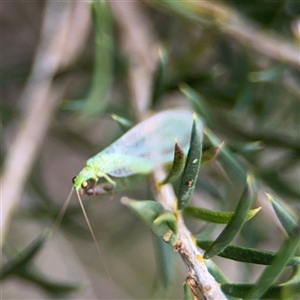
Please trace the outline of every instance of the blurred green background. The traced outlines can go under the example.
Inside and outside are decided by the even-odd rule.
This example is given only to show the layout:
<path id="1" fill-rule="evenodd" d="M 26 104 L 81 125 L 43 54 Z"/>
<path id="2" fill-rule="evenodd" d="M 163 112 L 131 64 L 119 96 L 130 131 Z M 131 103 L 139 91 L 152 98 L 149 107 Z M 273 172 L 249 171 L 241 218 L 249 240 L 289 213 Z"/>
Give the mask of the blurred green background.
<path id="1" fill-rule="evenodd" d="M 122 131 L 110 115 L 115 114 L 134 121 L 154 111 L 180 106 L 189 107 L 201 114 L 207 125 L 236 155 L 240 163 L 253 172 L 258 180 L 260 190 L 256 206 L 263 206 L 262 211 L 245 226 L 235 243 L 242 245 L 276 252 L 285 238 L 285 234 L 264 193 L 269 192 L 281 200 L 292 214 L 299 215 L 300 183 L 300 134 L 299 130 L 300 104 L 300 8 L 299 1 L 245 1 L 191 2 L 185 1 L 105 2 L 5 2 L 1 4 L 1 32 L 2 46 L 1 97 L 2 137 L 1 150 L 2 180 L 3 248 L 2 263 L 6 262 L 25 248 L 53 222 L 72 186 L 71 180 L 81 169 L 87 159 L 101 150 L 121 135 Z M 159 242 L 145 225 L 118 201 L 124 195 L 139 199 L 153 199 L 150 183 L 144 183 L 141 187 L 109 196 L 85 198 L 85 206 L 101 247 L 102 254 L 114 283 L 113 288 L 90 235 L 75 196 L 61 224 L 23 270 L 18 269 L 2 282 L 2 299 L 50 299 L 62 297 L 73 299 L 113 299 L 117 297 L 121 299 L 183 299 L 182 284 L 186 276 L 184 265 L 177 254 L 167 249 L 173 267 L 170 272 L 163 269 Z M 243 188 L 235 184 L 227 171 L 216 160 L 201 168 L 197 187 L 192 204 L 213 209 L 233 210 Z M 215 262 L 232 282 L 255 282 L 263 267 L 216 258 Z M 187 219 L 186 223 L 195 234 L 207 229 L 212 240 L 221 229 Z M 290 270 L 282 276 L 288 278 Z"/>

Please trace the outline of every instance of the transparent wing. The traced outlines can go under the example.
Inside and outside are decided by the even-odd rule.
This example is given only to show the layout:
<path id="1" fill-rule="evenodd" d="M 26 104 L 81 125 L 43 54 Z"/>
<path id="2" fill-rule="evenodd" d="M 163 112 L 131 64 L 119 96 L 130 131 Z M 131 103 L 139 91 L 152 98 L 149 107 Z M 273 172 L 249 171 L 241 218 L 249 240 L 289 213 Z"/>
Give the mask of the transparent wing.
<path id="1" fill-rule="evenodd" d="M 168 110 L 155 115 L 137 125 L 130 130 L 108 147 L 92 158 L 95 162 L 99 162 L 99 167 L 101 171 L 116 177 L 122 177 L 138 173 L 150 173 L 156 167 L 173 161 L 175 139 L 177 139 L 187 154 L 189 144 L 193 118 L 191 112 L 186 110 Z"/>

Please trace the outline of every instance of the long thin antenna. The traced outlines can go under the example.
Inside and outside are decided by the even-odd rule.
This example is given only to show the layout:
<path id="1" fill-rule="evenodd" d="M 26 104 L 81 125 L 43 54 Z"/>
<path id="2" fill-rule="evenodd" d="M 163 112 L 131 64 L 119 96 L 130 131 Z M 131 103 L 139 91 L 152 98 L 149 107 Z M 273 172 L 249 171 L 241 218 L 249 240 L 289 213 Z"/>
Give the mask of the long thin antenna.
<path id="1" fill-rule="evenodd" d="M 59 227 L 59 225 L 61 222 L 68 206 L 70 202 L 74 189 L 72 188 L 66 200 L 60 210 L 55 220 L 50 228 L 49 235 L 51 235 L 55 229 L 55 228 Z"/>
<path id="2" fill-rule="evenodd" d="M 114 287 L 115 285 L 114 280 L 113 282 L 111 274 L 106 264 L 103 256 L 100 249 L 99 243 L 98 243 L 95 235 L 91 225 L 90 223 L 81 199 L 80 195 L 76 189 L 76 192 L 81 208 L 85 219 L 91 234 L 94 242 L 96 246 L 98 254 L 102 264 L 104 267 L 109 280 L 116 299 L 117 299 L 116 291 Z"/>

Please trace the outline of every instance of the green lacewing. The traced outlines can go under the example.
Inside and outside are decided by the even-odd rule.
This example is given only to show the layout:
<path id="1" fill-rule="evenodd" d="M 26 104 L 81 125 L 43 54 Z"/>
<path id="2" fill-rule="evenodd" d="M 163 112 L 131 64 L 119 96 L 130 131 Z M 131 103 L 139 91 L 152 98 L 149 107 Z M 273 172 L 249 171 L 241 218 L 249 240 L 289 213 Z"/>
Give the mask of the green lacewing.
<path id="1" fill-rule="evenodd" d="M 193 113 L 185 109 L 172 109 L 158 113 L 135 126 L 109 146 L 94 156 L 87 160 L 84 167 L 73 180 L 73 185 L 72 190 L 61 210 L 56 223 L 57 224 L 61 219 L 71 198 L 72 192 L 75 190 L 86 221 L 96 246 L 100 258 L 105 268 L 112 286 L 114 285 L 104 259 L 102 257 L 99 245 L 83 205 L 80 194 L 94 195 L 100 193 L 113 191 L 118 183 L 117 179 L 124 178 L 139 174 L 151 174 L 156 168 L 173 162 L 175 142 L 176 141 L 180 144 L 186 156 L 190 144 L 190 140 L 193 121 Z M 100 191 L 97 184 L 100 178 L 104 178 L 109 185 L 102 185 Z"/>
<path id="2" fill-rule="evenodd" d="M 94 156 L 88 159 L 85 166 L 73 180 L 73 188 L 80 193 L 93 194 L 97 194 L 97 192 L 93 187 L 98 180 L 103 177 L 107 182 L 111 184 L 112 189 L 116 186 L 116 182 L 110 177 L 120 178 L 138 174 L 151 174 L 155 168 L 172 162 L 174 154 L 174 150 L 175 140 L 177 140 L 187 155 L 189 145 L 193 119 L 192 112 L 184 109 L 173 109 L 161 112 L 138 124 L 131 129 L 109 146 Z"/>

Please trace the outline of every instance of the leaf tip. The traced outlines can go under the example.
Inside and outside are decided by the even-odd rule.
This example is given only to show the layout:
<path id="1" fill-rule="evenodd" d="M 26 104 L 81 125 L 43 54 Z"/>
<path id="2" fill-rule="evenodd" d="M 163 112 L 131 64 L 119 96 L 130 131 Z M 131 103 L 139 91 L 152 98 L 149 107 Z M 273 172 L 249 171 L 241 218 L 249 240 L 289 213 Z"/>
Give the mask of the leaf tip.
<path id="1" fill-rule="evenodd" d="M 254 214 L 256 214 L 262 209 L 261 205 L 260 207 L 258 207 L 252 210 Z"/>
<path id="2" fill-rule="evenodd" d="M 128 205 L 130 200 L 129 199 L 128 197 L 122 197 L 120 200 L 121 203 L 125 205 Z"/>
<path id="3" fill-rule="evenodd" d="M 254 183 L 254 179 L 253 175 L 249 174 L 247 174 L 247 176 L 246 181 L 248 185 L 252 185 Z"/>
<path id="4" fill-rule="evenodd" d="M 270 201 L 273 202 L 273 198 L 270 193 L 266 192 L 265 193 L 265 194 Z"/>
<path id="5" fill-rule="evenodd" d="M 185 91 L 185 89 L 189 86 L 185 83 L 183 82 L 179 84 L 179 89 L 183 94 Z"/>
<path id="6" fill-rule="evenodd" d="M 163 241 L 173 246 L 175 246 L 177 242 L 177 240 L 176 236 L 172 230 L 170 228 L 162 237 Z"/>
<path id="7" fill-rule="evenodd" d="M 203 257 L 203 260 L 207 260 L 211 258 L 211 256 L 206 252 L 205 252 L 202 257 Z"/>

